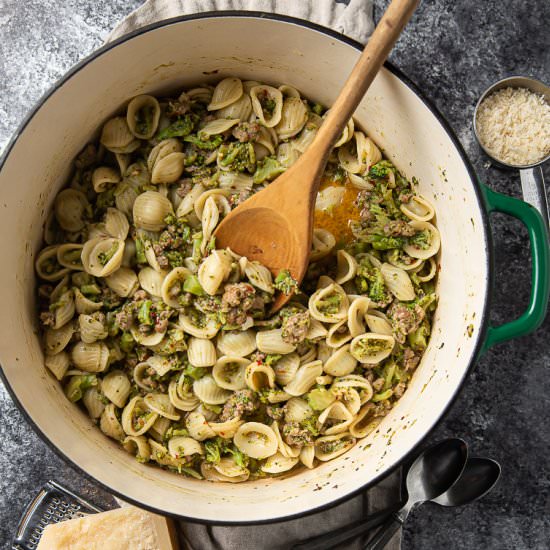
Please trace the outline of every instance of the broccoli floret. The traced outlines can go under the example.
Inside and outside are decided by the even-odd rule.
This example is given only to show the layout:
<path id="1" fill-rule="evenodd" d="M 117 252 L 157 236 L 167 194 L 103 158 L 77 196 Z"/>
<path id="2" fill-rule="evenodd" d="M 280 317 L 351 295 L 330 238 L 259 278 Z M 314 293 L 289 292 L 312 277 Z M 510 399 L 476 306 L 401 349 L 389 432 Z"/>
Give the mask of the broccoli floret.
<path id="1" fill-rule="evenodd" d="M 319 433 L 318 420 L 318 416 L 314 415 L 300 422 L 300 426 L 304 429 L 308 430 L 313 436 L 318 436 L 320 432 Z"/>
<path id="2" fill-rule="evenodd" d="M 275 158 L 271 157 L 267 157 L 258 163 L 256 170 L 253 177 L 253 183 L 258 184 L 262 183 L 265 181 L 270 181 L 274 179 L 279 175 L 285 171 L 285 169 Z"/>
<path id="3" fill-rule="evenodd" d="M 404 239 L 399 237 L 394 237 L 375 234 L 373 235 L 369 235 L 365 240 L 371 244 L 374 249 L 379 250 L 384 250 L 399 249 L 403 247 L 404 243 Z"/>
<path id="4" fill-rule="evenodd" d="M 316 103 L 312 106 L 311 110 L 316 114 L 320 116 L 324 113 L 325 109 L 322 104 L 318 103 Z"/>
<path id="5" fill-rule="evenodd" d="M 206 373 L 206 369 L 198 367 L 195 367 L 189 364 L 183 369 L 183 374 L 190 377 L 194 380 L 198 380 L 203 377 Z"/>
<path id="6" fill-rule="evenodd" d="M 206 461 L 216 464 L 220 461 L 223 455 L 228 454 L 232 455 L 236 464 L 244 468 L 248 467 L 249 459 L 247 455 L 231 444 L 231 440 L 222 438 L 218 436 L 214 439 L 211 439 L 205 442 Z"/>
<path id="7" fill-rule="evenodd" d="M 154 325 L 153 320 L 151 316 L 151 312 L 152 300 L 144 300 L 141 305 L 138 311 L 138 319 L 140 324 L 149 325 Z"/>
<path id="8" fill-rule="evenodd" d="M 98 259 L 101 264 L 101 265 L 105 266 L 111 259 L 118 249 L 119 244 L 116 240 L 108 251 L 99 253 L 98 255 Z"/>
<path id="9" fill-rule="evenodd" d="M 219 161 L 221 166 L 229 168 L 235 171 L 241 172 L 248 171 L 249 173 L 253 173 L 255 169 L 256 161 L 254 149 L 252 144 L 248 142 L 244 143 L 238 142 L 233 142 L 227 145 L 221 145 L 219 153 Z"/>
<path id="10" fill-rule="evenodd" d="M 430 235 L 428 231 L 424 230 L 416 233 L 416 234 L 409 238 L 409 243 L 419 249 L 425 250 L 430 247 Z"/>
<path id="11" fill-rule="evenodd" d="M 391 297 L 387 289 L 380 269 L 372 265 L 368 258 L 362 258 L 358 266 L 357 275 L 355 281 L 359 291 L 363 294 L 367 294 L 372 301 L 381 304 L 386 304 L 391 301 Z"/>
<path id="12" fill-rule="evenodd" d="M 407 337 L 408 341 L 413 350 L 418 351 L 424 351 L 427 347 L 427 345 L 430 333 L 430 329 L 428 323 L 423 323 L 418 329 L 411 333 Z"/>
<path id="13" fill-rule="evenodd" d="M 371 167 L 368 173 L 368 177 L 376 179 L 386 179 L 390 173 L 395 171 L 395 168 L 392 163 L 386 160 L 382 160 Z"/>
<path id="14" fill-rule="evenodd" d="M 101 192 L 97 195 L 96 206 L 96 212 L 101 213 L 109 207 L 113 207 L 115 204 L 115 187 L 111 187 Z"/>
<path id="15" fill-rule="evenodd" d="M 382 274 L 379 269 L 375 269 L 374 281 L 372 279 L 369 291 L 369 298 L 375 302 L 379 303 L 384 302 L 388 300 L 388 294 Z"/>
<path id="16" fill-rule="evenodd" d="M 219 147 L 223 141 L 223 137 L 220 134 L 213 136 L 209 139 L 204 136 L 198 135 L 189 135 L 184 137 L 184 141 L 188 142 L 192 144 L 198 148 L 203 150 L 207 150 L 211 151 Z"/>
<path id="17" fill-rule="evenodd" d="M 247 468 L 249 461 L 249 457 L 244 453 L 237 448 L 233 446 L 226 449 L 227 453 L 232 454 L 234 460 L 237 465 L 243 468 Z"/>
<path id="18" fill-rule="evenodd" d="M 281 292 L 288 295 L 294 294 L 298 292 L 298 284 L 296 280 L 292 277 L 289 271 L 285 269 L 280 271 L 276 277 L 274 281 L 274 287 Z"/>
<path id="19" fill-rule="evenodd" d="M 230 440 L 227 440 L 220 437 L 216 437 L 215 439 L 211 439 L 205 442 L 206 460 L 212 463 L 217 463 L 220 461 L 221 457 L 226 451 L 230 444 Z"/>
<path id="20" fill-rule="evenodd" d="M 120 340 L 120 346 L 121 350 L 125 353 L 127 353 L 131 352 L 135 345 L 135 341 L 131 333 L 129 332 L 125 332 L 121 335 Z"/>
<path id="21" fill-rule="evenodd" d="M 267 354 L 264 361 L 263 362 L 265 365 L 272 366 L 278 361 L 282 358 L 282 355 L 272 354 Z"/>
<path id="22" fill-rule="evenodd" d="M 194 114 L 187 114 L 177 119 L 169 126 L 157 134 L 156 139 L 161 140 L 177 137 L 184 137 L 189 135 L 193 130 L 198 120 L 198 116 Z"/>

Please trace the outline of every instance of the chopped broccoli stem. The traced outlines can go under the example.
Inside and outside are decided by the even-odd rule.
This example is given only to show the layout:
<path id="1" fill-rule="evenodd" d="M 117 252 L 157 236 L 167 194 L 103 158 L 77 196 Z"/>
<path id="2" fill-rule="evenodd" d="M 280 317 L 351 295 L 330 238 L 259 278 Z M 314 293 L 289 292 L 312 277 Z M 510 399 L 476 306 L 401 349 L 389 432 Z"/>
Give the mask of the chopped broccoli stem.
<path id="1" fill-rule="evenodd" d="M 153 320 L 151 316 L 151 312 L 152 300 L 144 300 L 141 305 L 138 311 L 138 319 L 141 324 L 148 325 L 153 325 Z"/>

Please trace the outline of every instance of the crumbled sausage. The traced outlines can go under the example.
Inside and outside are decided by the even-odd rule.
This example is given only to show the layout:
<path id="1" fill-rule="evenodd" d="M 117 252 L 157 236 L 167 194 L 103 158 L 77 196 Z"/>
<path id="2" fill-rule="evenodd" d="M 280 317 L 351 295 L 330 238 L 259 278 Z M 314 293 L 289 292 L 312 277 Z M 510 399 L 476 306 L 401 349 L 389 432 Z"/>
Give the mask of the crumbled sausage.
<path id="1" fill-rule="evenodd" d="M 115 318 L 116 323 L 120 328 L 121 330 L 126 331 L 130 330 L 131 325 L 133 320 L 131 315 L 124 309 L 116 313 Z"/>
<path id="2" fill-rule="evenodd" d="M 255 289 L 251 284 L 247 283 L 226 284 L 222 297 L 221 304 L 221 310 L 225 315 L 227 324 L 234 326 L 242 325 L 247 320 L 247 313 L 255 306 Z"/>
<path id="3" fill-rule="evenodd" d="M 162 310 L 158 311 L 155 317 L 155 321 L 154 330 L 161 333 L 167 330 L 168 324 L 168 320 L 172 312 L 169 310 Z"/>
<path id="4" fill-rule="evenodd" d="M 277 405 L 268 405 L 266 408 L 266 414 L 271 418 L 276 421 L 277 421 L 281 420 L 284 416 L 285 412 L 285 408 Z"/>
<path id="5" fill-rule="evenodd" d="M 298 422 L 289 422 L 283 425 L 283 430 L 284 440 L 288 445 L 301 447 L 305 445 L 313 444 L 313 436 L 311 432 L 305 428 L 301 427 Z"/>
<path id="6" fill-rule="evenodd" d="M 402 236 L 409 237 L 414 235 L 416 231 L 413 227 L 403 220 L 391 220 L 385 225 L 383 229 L 386 236 Z"/>
<path id="7" fill-rule="evenodd" d="M 406 384 L 402 382 L 401 382 L 396 385 L 396 386 L 393 391 L 393 395 L 399 399 L 404 393 L 406 388 Z"/>
<path id="8" fill-rule="evenodd" d="M 425 316 L 424 310 L 418 305 L 410 306 L 402 303 L 396 300 L 391 305 L 387 311 L 387 315 L 391 321 L 392 326 L 396 340 L 400 343 L 405 343 L 405 336 L 416 330 L 422 322 Z"/>
<path id="9" fill-rule="evenodd" d="M 219 422 L 224 422 L 235 418 L 244 416 L 248 413 L 252 412 L 258 407 L 258 402 L 254 395 L 253 391 L 249 389 L 243 389 L 235 392 L 224 405 L 222 412 L 219 418 Z"/>
<path id="10" fill-rule="evenodd" d="M 296 345 L 304 341 L 310 326 L 310 316 L 308 310 L 290 315 L 284 317 L 282 323 L 282 340 L 290 344 Z"/>
<path id="11" fill-rule="evenodd" d="M 405 370 L 409 371 L 415 369 L 419 362 L 421 358 L 410 348 L 405 348 L 403 356 L 403 365 Z"/>
<path id="12" fill-rule="evenodd" d="M 176 194 L 180 197 L 185 197 L 191 190 L 193 186 L 192 181 L 190 178 L 186 178 L 179 181 L 179 186 L 176 190 Z"/>
<path id="13" fill-rule="evenodd" d="M 260 125 L 256 122 L 241 122 L 233 129 L 232 133 L 235 138 L 240 142 L 244 142 L 255 141 L 259 137 L 260 133 Z"/>
<path id="14" fill-rule="evenodd" d="M 372 384 L 373 389 L 377 392 L 381 390 L 385 382 L 384 378 L 377 378 Z"/>

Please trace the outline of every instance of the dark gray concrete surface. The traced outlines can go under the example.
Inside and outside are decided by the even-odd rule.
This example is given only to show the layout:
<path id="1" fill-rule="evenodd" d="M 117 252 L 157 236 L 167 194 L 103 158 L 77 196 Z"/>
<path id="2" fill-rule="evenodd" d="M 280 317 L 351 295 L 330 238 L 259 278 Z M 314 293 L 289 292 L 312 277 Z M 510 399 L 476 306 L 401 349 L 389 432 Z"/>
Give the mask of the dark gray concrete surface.
<path id="1" fill-rule="evenodd" d="M 467 439 L 473 453 L 493 457 L 503 465 L 503 477 L 495 490 L 480 502 L 460 509 L 443 509 L 430 504 L 413 512 L 405 528 L 403 544 L 404 549 L 546 549 L 550 547 L 550 323 L 548 319 L 536 334 L 492 349 L 480 360 L 446 419 L 430 437 L 431 441 L 454 435 Z M 490 167 L 479 151 L 470 132 L 474 105 L 482 91 L 494 81 L 513 74 L 526 74 L 550 81 L 550 3 L 546 0 L 424 0 L 390 59 L 419 85 L 449 121 L 474 164 L 480 179 L 499 191 L 520 197 L 519 175 Z M 4 146 L 24 115 L 45 90 L 71 66 L 101 44 L 114 23 L 140 4 L 140 0 L 0 0 L 0 150 Z M 0 544 L 7 548 L 22 509 L 44 481 L 55 478 L 98 504 L 109 505 L 111 497 L 66 464 L 32 432 L 0 383 Z M 497 324 L 516 317 L 525 309 L 529 297 L 530 261 L 527 234 L 519 222 L 497 214 L 493 220 L 497 275 L 492 320 Z M 375 0 L 375 14 L 377 19 L 387 2 Z"/>

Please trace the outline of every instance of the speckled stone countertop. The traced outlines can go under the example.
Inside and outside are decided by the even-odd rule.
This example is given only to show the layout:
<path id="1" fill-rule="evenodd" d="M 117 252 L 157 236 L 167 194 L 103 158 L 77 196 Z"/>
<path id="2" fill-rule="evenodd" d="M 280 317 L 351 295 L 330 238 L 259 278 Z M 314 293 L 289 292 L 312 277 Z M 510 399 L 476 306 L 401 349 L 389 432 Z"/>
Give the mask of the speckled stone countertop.
<path id="1" fill-rule="evenodd" d="M 448 416 L 429 438 L 433 441 L 448 436 L 461 436 L 469 442 L 473 453 L 491 456 L 503 464 L 502 479 L 494 491 L 480 502 L 458 509 L 445 509 L 429 504 L 413 512 L 405 528 L 403 549 L 477 548 L 506 549 L 547 549 L 550 544 L 550 435 L 548 424 L 550 409 L 550 320 L 534 335 L 498 347 L 486 353 L 472 374 Z M 550 81 L 550 47 L 547 23 L 550 19 L 550 3 L 546 0 L 518 2 L 513 0 L 424 0 L 390 59 L 420 86 L 446 117 L 460 138 L 481 179 L 499 191 L 520 197 L 519 175 L 489 167 L 477 148 L 471 133 L 471 119 L 475 103 L 483 90 L 498 79 L 519 73 Z M 115 22 L 139 5 L 141 0 L 0 0 L 0 150 L 30 107 L 51 84 L 80 59 L 100 45 Z M 41 484 L 52 477 L 97 503 L 108 505 L 111 497 L 68 466 L 39 439 L 23 419 L 0 382 L 0 544 L 7 549 L 22 510 Z M 498 214 L 493 220 L 497 259 L 497 285 L 492 316 L 496 324 L 513 318 L 522 312 L 528 302 L 530 265 L 527 236 L 521 224 Z M 377 19 L 387 2 L 375 0 L 375 14 Z"/>

